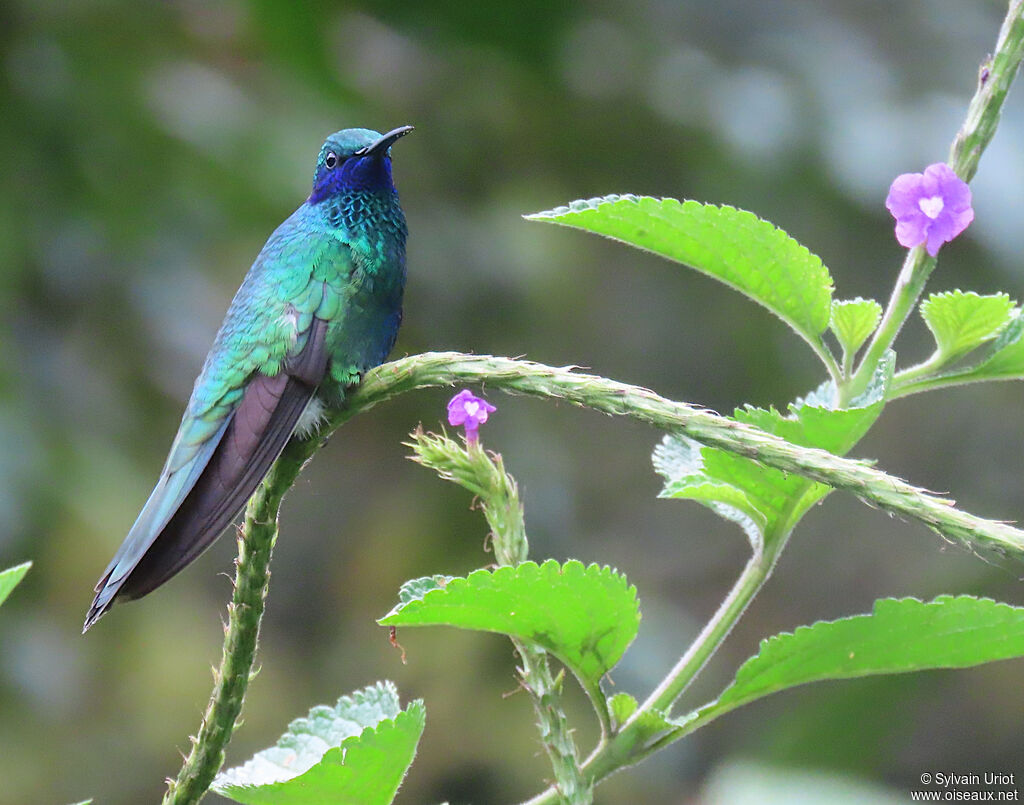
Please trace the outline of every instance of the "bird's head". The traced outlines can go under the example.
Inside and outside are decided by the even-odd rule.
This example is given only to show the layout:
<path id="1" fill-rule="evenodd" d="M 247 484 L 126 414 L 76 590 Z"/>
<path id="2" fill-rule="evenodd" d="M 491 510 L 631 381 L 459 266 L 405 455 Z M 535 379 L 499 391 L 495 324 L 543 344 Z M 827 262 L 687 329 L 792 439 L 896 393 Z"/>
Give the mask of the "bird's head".
<path id="1" fill-rule="evenodd" d="M 403 126 L 383 134 L 372 130 L 357 128 L 341 130 L 329 136 L 320 151 L 314 176 L 313 189 L 308 200 L 310 204 L 317 204 L 325 200 L 355 193 L 395 193 L 392 179 L 390 149 L 393 143 L 406 134 L 413 130 L 413 126 Z"/>

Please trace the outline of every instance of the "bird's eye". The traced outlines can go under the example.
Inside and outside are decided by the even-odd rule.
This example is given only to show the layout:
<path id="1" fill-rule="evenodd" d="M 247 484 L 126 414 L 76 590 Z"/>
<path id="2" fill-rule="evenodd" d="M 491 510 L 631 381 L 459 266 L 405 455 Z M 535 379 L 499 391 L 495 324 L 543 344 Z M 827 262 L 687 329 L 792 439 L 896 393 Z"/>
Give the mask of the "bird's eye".
<path id="1" fill-rule="evenodd" d="M 337 155 L 333 152 L 328 152 L 328 153 L 325 159 L 325 165 L 328 169 L 332 169 L 336 167 L 338 163 L 338 159 Z"/>

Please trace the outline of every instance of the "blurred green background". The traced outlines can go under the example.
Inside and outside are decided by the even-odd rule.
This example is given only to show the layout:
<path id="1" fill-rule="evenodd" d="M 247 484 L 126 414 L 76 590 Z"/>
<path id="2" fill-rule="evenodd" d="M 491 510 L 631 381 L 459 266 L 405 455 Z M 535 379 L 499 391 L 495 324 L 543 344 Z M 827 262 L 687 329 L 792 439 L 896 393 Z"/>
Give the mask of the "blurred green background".
<path id="1" fill-rule="evenodd" d="M 196 728 L 218 656 L 234 546 L 229 537 L 156 595 L 117 609 L 84 638 L 78 632 L 95 583 L 156 479 L 196 373 L 233 292 L 268 233 L 305 198 L 322 137 L 340 127 L 417 125 L 395 150 L 395 173 L 411 228 L 405 323 L 395 355 L 450 348 L 574 364 L 724 412 L 744 402 L 780 406 L 822 380 L 813 355 L 780 323 L 727 289 L 684 269 L 606 241 L 521 220 L 520 215 L 599 193 L 631 192 L 723 202 L 759 212 L 820 254 L 835 275 L 839 297 L 887 296 L 902 256 L 882 201 L 893 176 L 943 159 L 973 90 L 979 61 L 991 50 L 1006 3 L 979 0 L 630 2 L 199 2 L 6 0 L 0 17 L 0 567 L 32 558 L 36 566 L 0 613 L 0 803 L 154 803 Z M 512 649 L 501 638 L 437 630 L 402 632 L 407 666 L 377 624 L 405 579 L 433 573 L 463 574 L 486 563 L 483 521 L 462 492 L 408 461 L 401 440 L 418 423 L 437 428 L 448 393 L 412 393 L 348 424 L 310 466 L 285 504 L 256 679 L 227 761 L 233 766 L 274 741 L 291 718 L 383 677 L 428 705 L 427 731 L 399 802 L 501 803 L 529 797 L 549 774 L 524 696 L 514 694 Z M 923 770 L 1023 773 L 1021 661 L 973 670 L 821 685 L 788 692 L 735 713 L 598 789 L 598 803 L 789 802 L 904 802 Z M 697 505 L 658 500 L 648 455 L 659 434 L 623 421 L 494 393 L 499 409 L 483 435 L 521 482 L 534 555 L 614 564 L 639 587 L 644 617 L 640 636 L 615 674 L 616 689 L 646 694 L 714 610 L 746 556 L 744 535 Z M 695 686 L 693 704 L 722 686 L 763 636 L 820 619 L 867 611 L 876 597 L 964 592 L 1024 604 L 1018 569 L 998 568 L 838 493 L 808 515 L 768 586 Z M 1006 383 L 916 397 L 894 404 L 855 452 L 988 518 L 1021 518 L 1022 388 Z M 1024 88 L 1017 87 L 974 184 L 977 222 L 944 252 L 930 290 L 961 288 L 1024 296 L 1020 222 L 1024 213 Z M 899 342 L 902 366 L 928 354 L 928 335 L 916 315 Z M 590 747 L 596 728 L 576 690 L 570 696 L 581 746 Z"/>

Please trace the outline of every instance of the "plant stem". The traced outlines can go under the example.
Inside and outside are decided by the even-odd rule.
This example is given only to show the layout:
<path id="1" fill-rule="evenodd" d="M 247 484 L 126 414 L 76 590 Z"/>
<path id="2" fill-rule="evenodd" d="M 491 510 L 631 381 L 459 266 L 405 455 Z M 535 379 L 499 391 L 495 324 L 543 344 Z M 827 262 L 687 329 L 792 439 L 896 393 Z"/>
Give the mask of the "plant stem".
<path id="1" fill-rule="evenodd" d="M 511 638 L 522 663 L 519 671 L 523 687 L 530 697 L 536 714 L 542 743 L 552 765 L 555 780 L 554 789 L 556 798 L 552 801 L 568 805 L 590 805 L 593 800 L 593 787 L 581 769 L 574 739 L 562 703 L 562 673 L 556 679 L 551 672 L 547 655 L 543 650 L 523 640 Z"/>
<path id="2" fill-rule="evenodd" d="M 855 351 L 851 351 L 844 348 L 843 352 L 841 370 L 841 380 L 835 385 L 840 392 L 844 389 L 845 385 L 853 375 L 853 367 L 855 356 Z"/>
<path id="3" fill-rule="evenodd" d="M 532 701 L 537 718 L 542 743 L 551 763 L 560 800 L 568 805 L 589 805 L 593 800 L 592 786 L 588 784 L 581 770 L 576 746 L 562 702 L 561 675 L 556 679 L 552 674 L 546 652 L 529 641 L 511 638 L 522 663 L 519 672 L 523 687 Z M 483 500 L 484 513 L 492 531 L 492 545 L 498 565 L 516 566 L 528 558 L 528 542 L 526 537 L 523 508 L 514 479 L 506 473 L 500 454 L 487 461 L 495 470 L 490 492 Z M 470 446 L 469 450 L 483 452 L 479 446 Z"/>
<path id="4" fill-rule="evenodd" d="M 1024 0 L 1011 0 L 997 40 L 995 54 L 983 63 L 979 72 L 977 89 L 969 105 L 967 115 L 952 144 L 949 163 L 960 178 L 967 182 L 975 175 L 981 155 L 995 133 L 1007 93 L 1024 57 Z M 841 405 L 856 397 L 866 389 L 878 364 L 895 339 L 917 301 L 936 263 L 935 258 L 928 256 L 923 247 L 918 246 L 908 252 L 882 320 L 852 380 L 840 391 Z"/>
<path id="5" fill-rule="evenodd" d="M 844 371 L 836 360 L 835 357 L 823 340 L 818 339 L 816 343 L 811 344 L 812 349 L 822 361 L 835 387 L 839 388 L 843 381 L 845 376 Z"/>
<path id="6" fill-rule="evenodd" d="M 331 416 L 326 434 L 354 415 L 401 394 L 417 388 L 444 387 L 460 383 L 484 383 L 508 392 L 557 399 L 607 414 L 630 417 L 667 431 L 682 433 L 703 444 L 717 447 L 780 469 L 848 491 L 872 505 L 915 520 L 972 550 L 981 549 L 1024 557 L 1024 532 L 1003 523 L 982 519 L 956 509 L 950 500 L 932 495 L 863 462 L 841 458 L 823 450 L 796 446 L 762 430 L 683 403 L 667 400 L 648 389 L 573 371 L 571 367 L 557 368 L 522 360 L 455 353 L 424 353 L 385 364 L 367 374 L 360 385 L 348 396 L 346 409 Z"/>
<path id="7" fill-rule="evenodd" d="M 248 503 L 238 541 L 239 549 L 233 595 L 229 610 L 220 668 L 215 674 L 215 685 L 191 751 L 175 780 L 169 781 L 162 805 L 191 805 L 201 800 L 224 762 L 224 753 L 239 717 L 252 671 L 258 640 L 258 635 L 270 578 L 269 564 L 277 532 L 277 517 L 282 498 L 294 482 L 304 463 L 320 447 L 317 440 L 301 441 L 292 439 Z"/>
<path id="8" fill-rule="evenodd" d="M 840 407 L 844 407 L 865 391 L 885 353 L 890 349 L 896 337 L 915 306 L 936 263 L 936 258 L 929 256 L 922 245 L 908 251 L 881 322 L 861 360 L 859 367 L 850 381 L 840 389 Z"/>
<path id="9" fill-rule="evenodd" d="M 955 172 L 965 181 L 970 181 L 976 173 L 981 155 L 993 137 L 999 122 L 1004 101 L 1024 57 L 1024 0 L 1010 0 L 1007 12 L 998 35 L 994 55 L 984 61 L 979 70 L 978 87 L 969 105 L 966 117 L 952 144 L 949 162 Z"/>
<path id="10" fill-rule="evenodd" d="M 914 366 L 908 368 L 895 375 L 889 391 L 894 391 L 921 378 L 930 376 L 941 370 L 949 361 L 946 357 L 937 352 L 926 360 Z M 887 394 L 887 399 L 893 398 Z"/>
<path id="11" fill-rule="evenodd" d="M 506 472 L 500 455 L 486 452 L 477 441 L 467 444 L 465 449 L 447 436 L 424 432 L 417 428 L 408 444 L 414 451 L 414 460 L 438 472 L 442 478 L 459 484 L 477 496 L 491 531 L 491 543 L 497 565 L 516 566 L 528 559 L 528 549 L 523 509 L 515 479 Z M 521 661 L 519 674 L 522 686 L 531 699 L 537 717 L 541 741 L 552 765 L 555 780 L 553 788 L 555 801 L 567 805 L 590 805 L 593 800 L 592 788 L 581 769 L 577 749 L 562 702 L 562 675 L 556 677 L 552 674 L 546 651 L 531 642 L 513 637 L 512 642 Z M 603 696 L 588 690 L 601 721 L 603 736 L 609 727 L 607 709 Z"/>
<path id="12" fill-rule="evenodd" d="M 978 377 L 966 369 L 965 371 L 927 377 L 921 379 L 903 383 L 896 382 L 886 398 L 891 401 L 927 391 L 947 389 L 976 383 L 997 381 L 1001 382 L 1022 380 L 1024 377 L 1018 376 L 986 377 Z"/>
<path id="13" fill-rule="evenodd" d="M 770 576 L 779 552 L 775 551 L 770 555 L 755 551 L 718 609 L 671 671 L 636 711 L 612 740 L 596 748 L 583 766 L 593 784 L 619 768 L 636 763 L 649 753 L 650 747 L 641 745 L 644 738 L 642 723 L 651 713 L 667 716 L 671 707 L 717 650 Z M 784 540 L 778 543 L 780 551 Z"/>
<path id="14" fill-rule="evenodd" d="M 750 558 L 736 582 L 714 615 L 675 666 L 624 726 L 622 732 L 626 731 L 647 712 L 656 711 L 667 714 L 673 704 L 699 672 L 725 639 L 770 575 L 774 564 L 774 558 L 755 552 Z"/>

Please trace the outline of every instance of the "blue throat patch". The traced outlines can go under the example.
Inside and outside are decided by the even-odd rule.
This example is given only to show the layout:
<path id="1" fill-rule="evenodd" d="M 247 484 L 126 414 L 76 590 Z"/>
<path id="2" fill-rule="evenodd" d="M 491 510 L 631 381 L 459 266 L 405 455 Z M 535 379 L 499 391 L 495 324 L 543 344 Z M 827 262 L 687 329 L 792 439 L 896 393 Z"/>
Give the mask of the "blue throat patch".
<path id="1" fill-rule="evenodd" d="M 325 165 L 320 166 L 315 177 L 312 192 L 308 199 L 309 203 L 315 205 L 329 198 L 342 196 L 352 193 L 391 194 L 396 192 L 393 182 L 390 156 L 375 156 L 361 157 L 351 156 L 332 169 L 327 169 Z"/>

